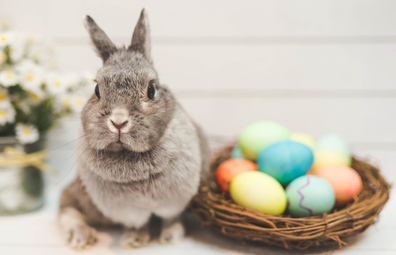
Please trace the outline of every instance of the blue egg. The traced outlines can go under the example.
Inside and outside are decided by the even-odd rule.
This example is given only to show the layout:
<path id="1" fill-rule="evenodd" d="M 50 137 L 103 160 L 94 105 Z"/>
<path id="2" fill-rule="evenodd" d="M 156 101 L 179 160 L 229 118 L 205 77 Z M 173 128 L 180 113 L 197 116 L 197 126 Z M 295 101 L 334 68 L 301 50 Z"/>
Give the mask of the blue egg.
<path id="1" fill-rule="evenodd" d="M 313 151 L 307 146 L 301 143 L 292 141 L 281 141 L 268 146 L 267 148 L 260 152 L 257 160 L 259 171 L 263 172 L 273 177 L 283 185 L 285 185 L 297 178 L 306 174 L 312 167 L 314 159 Z"/>
<path id="2" fill-rule="evenodd" d="M 231 158 L 237 158 L 246 159 L 246 158 L 243 153 L 239 147 L 240 146 L 235 146 L 233 150 L 232 149 Z"/>

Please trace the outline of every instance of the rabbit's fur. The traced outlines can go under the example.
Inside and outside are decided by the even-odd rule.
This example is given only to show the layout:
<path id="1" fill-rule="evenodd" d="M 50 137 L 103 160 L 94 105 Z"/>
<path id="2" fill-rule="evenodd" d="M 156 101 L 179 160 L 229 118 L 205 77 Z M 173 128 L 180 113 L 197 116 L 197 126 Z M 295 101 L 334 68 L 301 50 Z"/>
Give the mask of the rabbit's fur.
<path id="1" fill-rule="evenodd" d="M 121 241 L 122 246 L 134 247 L 146 244 L 150 238 L 147 225 L 152 214 L 163 218 L 163 228 L 160 238 L 161 242 L 178 242 L 185 232 L 178 218 L 197 191 L 199 185 L 208 172 L 208 150 L 205 138 L 200 129 L 183 110 L 167 87 L 161 84 L 151 58 L 148 18 L 144 8 L 133 34 L 131 45 L 127 48 L 117 48 L 89 16 L 84 17 L 84 22 L 99 55 L 103 61 L 103 67 L 97 72 L 98 96 L 93 94 L 85 106 L 81 114 L 83 130 L 78 153 L 79 178 L 62 193 L 59 222 L 69 244 L 74 248 L 82 248 L 95 242 L 96 231 L 88 225 L 110 225 L 117 224 L 126 227 L 126 232 Z M 154 97 L 150 99 L 148 89 L 149 84 L 155 87 Z"/>

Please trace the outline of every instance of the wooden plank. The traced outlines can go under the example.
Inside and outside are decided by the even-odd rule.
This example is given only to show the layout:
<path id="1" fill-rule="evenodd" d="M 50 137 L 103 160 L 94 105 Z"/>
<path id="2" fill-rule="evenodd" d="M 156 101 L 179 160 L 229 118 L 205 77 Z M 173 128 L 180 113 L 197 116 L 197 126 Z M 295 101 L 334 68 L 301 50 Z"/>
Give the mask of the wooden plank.
<path id="1" fill-rule="evenodd" d="M 396 150 L 396 121 L 390 115 L 391 109 L 396 109 L 396 99 L 275 99 L 243 98 L 239 99 L 231 98 L 179 98 L 178 100 L 197 123 L 201 125 L 213 141 L 225 142 L 234 140 L 245 126 L 252 122 L 260 120 L 272 120 L 280 122 L 294 132 L 305 132 L 316 138 L 328 133 L 335 132 L 342 136 L 352 145 L 353 150 Z M 59 129 L 53 131 L 50 136 L 50 144 L 48 148 L 52 150 L 68 150 L 76 148 L 78 135 L 81 128 L 78 119 L 67 119 L 61 124 Z"/>
<path id="2" fill-rule="evenodd" d="M 164 1 L 130 1 L 126 0 L 110 1 L 82 1 L 78 0 L 58 1 L 38 0 L 34 1 L 18 0 L 2 0 L 0 13 L 13 17 L 19 29 L 33 31 L 57 37 L 86 36 L 81 20 L 82 15 L 90 14 L 111 36 L 125 36 L 129 38 L 143 6 L 148 7 L 153 35 L 169 37 L 176 36 L 213 36 L 217 37 L 228 36 L 329 36 L 373 36 L 396 35 L 396 2 L 388 0 L 367 1 L 357 0 L 344 1 L 340 0 L 328 0 L 324 1 L 306 0 L 296 2 L 269 0 L 265 1 L 255 0 L 240 2 L 202 0 L 198 1 L 182 1 L 178 0 Z"/>
<path id="3" fill-rule="evenodd" d="M 392 99 L 261 99 L 257 98 L 245 99 L 209 98 L 180 98 L 179 100 L 187 111 L 196 121 L 202 125 L 209 135 L 220 136 L 236 137 L 243 128 L 249 123 L 260 120 L 272 120 L 280 122 L 294 132 L 305 132 L 317 138 L 327 133 L 337 133 L 351 143 L 359 142 L 364 143 L 376 142 L 381 143 L 392 143 L 394 148 L 396 140 L 396 122 L 390 115 L 391 109 L 396 109 L 396 100 Z"/>
<path id="4" fill-rule="evenodd" d="M 226 91 L 236 90 L 235 95 L 242 96 L 252 90 L 252 95 L 259 95 L 258 90 L 274 90 L 272 97 L 285 95 L 278 90 L 320 90 L 341 90 L 333 96 L 343 97 L 343 91 L 353 98 L 355 90 L 394 90 L 396 77 L 396 45 L 391 44 L 369 45 L 264 45 L 194 46 L 173 46 L 167 45 L 159 46 L 154 44 L 153 51 L 154 61 L 162 82 L 168 84 L 172 89 L 184 92 L 190 96 L 196 92 L 198 97 L 200 91 Z M 103 65 L 90 45 L 83 46 L 66 46 L 58 47 L 59 65 L 64 70 L 81 72 L 87 70 L 93 73 Z M 394 92 L 386 91 L 378 94 L 370 92 L 362 96 L 396 96 Z M 303 92 L 286 91 L 291 96 L 306 97 Z M 310 98 L 317 96 L 322 97 L 332 93 L 331 91 L 317 95 L 313 94 Z M 345 90 L 353 90 L 351 93 Z M 261 95 L 266 96 L 265 91 Z M 217 92 L 216 96 L 222 95 Z"/>

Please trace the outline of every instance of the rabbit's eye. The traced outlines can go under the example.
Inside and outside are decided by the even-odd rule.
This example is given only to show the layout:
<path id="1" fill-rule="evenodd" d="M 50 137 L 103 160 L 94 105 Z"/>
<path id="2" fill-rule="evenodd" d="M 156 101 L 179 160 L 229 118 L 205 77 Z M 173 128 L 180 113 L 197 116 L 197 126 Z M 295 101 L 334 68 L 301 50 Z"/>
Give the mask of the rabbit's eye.
<path id="1" fill-rule="evenodd" d="M 95 88 L 95 93 L 98 99 L 100 99 L 100 97 L 99 88 L 97 84 Z"/>
<path id="2" fill-rule="evenodd" d="M 153 84 L 153 81 L 150 81 L 147 92 L 147 95 L 148 99 L 152 100 L 154 98 L 155 92 L 155 88 Z"/>

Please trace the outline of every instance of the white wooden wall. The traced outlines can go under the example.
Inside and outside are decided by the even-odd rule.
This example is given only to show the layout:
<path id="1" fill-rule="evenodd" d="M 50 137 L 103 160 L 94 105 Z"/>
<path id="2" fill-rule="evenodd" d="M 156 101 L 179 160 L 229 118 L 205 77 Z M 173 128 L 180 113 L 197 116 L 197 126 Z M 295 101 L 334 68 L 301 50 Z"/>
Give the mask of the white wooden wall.
<path id="1" fill-rule="evenodd" d="M 152 33 L 153 57 L 162 82 L 170 86 L 184 107 L 215 141 L 222 137 L 233 140 L 243 127 L 251 122 L 263 119 L 279 121 L 294 131 L 305 132 L 317 138 L 328 132 L 338 133 L 350 143 L 355 154 L 370 155 L 369 151 L 388 151 L 396 154 L 396 1 L 341 0 L 267 1 L 256 0 L 240 1 L 210 0 L 186 1 L 76 0 L 61 1 L 57 0 L 0 0 L 0 15 L 10 18 L 16 30 L 33 31 L 53 38 L 58 46 L 59 65 L 65 71 L 87 71 L 95 73 L 101 65 L 101 61 L 96 55 L 82 23 L 82 16 L 89 13 L 117 45 L 128 45 L 135 25 L 141 10 L 144 6 L 148 9 Z M 61 127 L 53 132 L 50 142 L 53 148 L 76 139 L 80 128 L 78 117 L 66 118 Z M 75 142 L 53 151 L 55 158 L 72 154 L 77 146 Z M 69 162 L 68 170 L 74 162 L 74 155 Z M 68 171 L 61 165 L 61 172 Z"/>
<path id="2" fill-rule="evenodd" d="M 148 7 L 153 39 L 153 56 L 162 81 L 171 87 L 187 110 L 211 135 L 235 136 L 247 123 L 261 119 L 277 120 L 295 131 L 306 132 L 316 137 L 328 132 L 336 132 L 346 138 L 355 147 L 396 149 L 396 71 L 396 1 L 317 1 L 313 0 L 307 1 L 214 1 L 210 0 L 190 1 L 132 1 L 128 0 L 106 1 L 71 0 L 67 1 L 41 0 L 30 1 L 0 0 L 0 13 L 11 17 L 17 29 L 37 32 L 54 38 L 58 46 L 59 60 L 62 70 L 87 70 L 94 73 L 101 65 L 100 59 L 95 55 L 80 18 L 86 14 L 91 15 L 113 40 L 120 45 L 129 43 L 134 26 L 143 6 Z"/>

